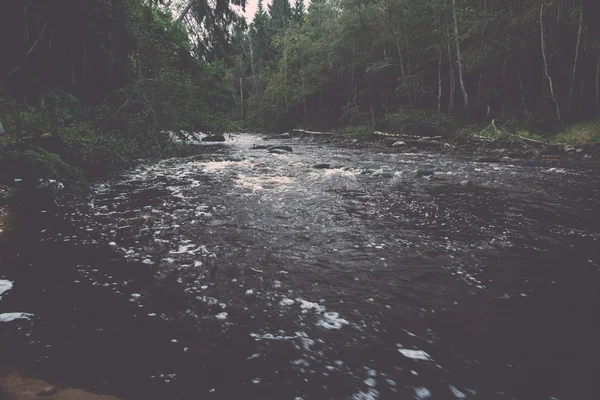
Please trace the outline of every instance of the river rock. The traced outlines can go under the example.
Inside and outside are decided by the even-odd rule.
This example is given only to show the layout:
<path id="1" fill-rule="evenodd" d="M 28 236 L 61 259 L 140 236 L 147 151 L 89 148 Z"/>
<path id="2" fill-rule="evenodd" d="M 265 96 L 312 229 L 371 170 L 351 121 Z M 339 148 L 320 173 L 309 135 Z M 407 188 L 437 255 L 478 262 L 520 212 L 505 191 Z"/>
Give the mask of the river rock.
<path id="1" fill-rule="evenodd" d="M 434 175 L 434 171 L 433 170 L 425 169 L 420 169 L 416 171 L 415 175 L 418 177 L 432 176 Z"/>
<path id="2" fill-rule="evenodd" d="M 268 152 L 272 154 L 286 154 L 289 153 L 285 150 L 281 149 L 272 149 L 274 148 L 268 150 Z"/>
<path id="3" fill-rule="evenodd" d="M 4 134 L 5 132 L 5 130 L 3 126 L 1 120 L 0 123 L 0 136 Z"/>
<path id="4" fill-rule="evenodd" d="M 576 153 L 581 153 L 585 150 L 582 148 L 578 148 L 574 151 L 576 151 Z"/>
<path id="5" fill-rule="evenodd" d="M 283 134 L 272 136 L 264 139 L 267 140 L 286 139 L 288 139 L 291 137 L 289 133 L 281 133 Z"/>
<path id="6" fill-rule="evenodd" d="M 484 163 L 498 163 L 502 160 L 500 158 L 492 156 L 480 156 L 482 157 L 478 157 L 473 161 L 477 162 Z"/>
<path id="7" fill-rule="evenodd" d="M 254 145 L 253 144 L 252 149 L 258 150 L 261 149 L 270 149 L 271 147 L 272 146 L 260 145 L 258 146 Z"/>
<path id="8" fill-rule="evenodd" d="M 584 161 L 585 160 L 589 160 L 593 158 L 593 156 L 591 154 L 587 154 L 583 156 Z"/>
<path id="9" fill-rule="evenodd" d="M 326 163 L 322 163 L 320 164 L 316 164 L 312 166 L 312 168 L 317 169 L 328 169 L 332 166 L 331 165 Z"/>
<path id="10" fill-rule="evenodd" d="M 467 187 L 471 187 L 473 186 L 473 182 L 470 180 L 464 180 L 460 182 L 461 185 Z"/>
<path id="11" fill-rule="evenodd" d="M 392 144 L 392 147 L 402 147 L 406 146 L 406 142 L 402 141 L 397 141 Z"/>
<path id="12" fill-rule="evenodd" d="M 225 142 L 226 140 L 224 136 L 222 135 L 210 135 L 212 136 L 207 136 L 201 139 L 202 141 L 213 142 Z"/>
<path id="13" fill-rule="evenodd" d="M 292 147 L 283 145 L 281 146 L 273 146 L 268 149 L 270 151 L 268 152 L 273 152 L 275 150 L 282 150 L 288 152 L 293 152 L 293 151 Z"/>

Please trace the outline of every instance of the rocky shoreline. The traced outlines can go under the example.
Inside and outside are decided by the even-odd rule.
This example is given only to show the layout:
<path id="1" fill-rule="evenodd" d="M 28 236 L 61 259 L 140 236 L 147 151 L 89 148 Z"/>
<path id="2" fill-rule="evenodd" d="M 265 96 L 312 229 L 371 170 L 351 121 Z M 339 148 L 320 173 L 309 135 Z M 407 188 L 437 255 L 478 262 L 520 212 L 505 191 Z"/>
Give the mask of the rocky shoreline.
<path id="1" fill-rule="evenodd" d="M 350 148 L 372 148 L 401 153 L 410 153 L 421 152 L 451 154 L 459 156 L 472 157 L 475 162 L 500 163 L 516 163 L 531 167 L 545 166 L 567 168 L 587 168 L 594 169 L 600 166 L 600 143 L 589 145 L 571 145 L 551 144 L 516 136 L 510 140 L 479 138 L 429 137 L 389 135 L 379 132 L 371 134 L 352 136 L 327 132 L 316 132 L 301 130 L 293 130 L 288 133 L 274 135 L 264 139 L 268 140 L 287 139 L 300 137 Z"/>

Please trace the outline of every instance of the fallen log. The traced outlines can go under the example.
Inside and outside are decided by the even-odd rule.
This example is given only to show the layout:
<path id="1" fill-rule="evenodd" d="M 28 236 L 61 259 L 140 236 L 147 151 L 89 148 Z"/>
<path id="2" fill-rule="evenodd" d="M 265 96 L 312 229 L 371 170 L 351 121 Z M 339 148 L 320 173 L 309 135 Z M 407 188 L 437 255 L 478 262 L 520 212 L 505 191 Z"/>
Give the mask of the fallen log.
<path id="1" fill-rule="evenodd" d="M 323 132 L 311 131 L 300 129 L 292 129 L 291 132 L 299 134 L 321 135 L 335 135 L 335 133 L 331 132 Z"/>

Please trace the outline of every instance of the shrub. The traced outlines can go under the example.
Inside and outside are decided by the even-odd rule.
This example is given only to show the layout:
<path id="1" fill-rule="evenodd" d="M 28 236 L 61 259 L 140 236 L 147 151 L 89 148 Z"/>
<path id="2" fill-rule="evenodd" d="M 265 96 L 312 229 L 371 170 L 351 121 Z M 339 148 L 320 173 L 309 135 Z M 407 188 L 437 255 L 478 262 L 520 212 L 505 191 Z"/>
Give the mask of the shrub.
<path id="1" fill-rule="evenodd" d="M 69 187 L 75 190 L 82 188 L 84 180 L 82 173 L 77 169 L 63 161 L 59 155 L 48 152 L 41 148 L 36 147 L 25 149 L 5 148 L 0 151 L 0 182 L 5 183 L 12 183 L 17 179 L 22 180 L 28 186 L 37 186 L 40 179 L 46 180 L 53 179 L 64 183 Z"/>
<path id="2" fill-rule="evenodd" d="M 381 124 L 381 130 L 394 134 L 406 134 L 428 136 L 433 136 L 440 135 L 447 136 L 456 129 L 458 125 L 456 120 L 449 116 L 435 111 L 423 109 L 414 109 L 402 108 L 399 112 L 386 115 Z"/>

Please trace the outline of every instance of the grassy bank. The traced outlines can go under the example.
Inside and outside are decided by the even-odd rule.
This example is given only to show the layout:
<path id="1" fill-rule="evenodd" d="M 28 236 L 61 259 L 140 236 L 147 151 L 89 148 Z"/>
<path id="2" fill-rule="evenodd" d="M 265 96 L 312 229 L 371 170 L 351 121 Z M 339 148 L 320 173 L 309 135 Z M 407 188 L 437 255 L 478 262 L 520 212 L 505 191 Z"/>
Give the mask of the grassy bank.
<path id="1" fill-rule="evenodd" d="M 144 87 L 138 84 L 123 88 L 98 105 L 85 107 L 75 97 L 58 90 L 49 91 L 39 98 L 35 106 L 23 106 L 7 97 L 0 97 L 0 119 L 5 130 L 0 136 L 0 185 L 27 187 L 63 188 L 68 191 L 81 192 L 90 180 L 119 171 L 141 158 L 163 158 L 171 156 L 189 154 L 190 149 L 181 143 L 176 143 L 166 129 L 191 131 L 220 132 L 231 128 L 224 111 L 217 106 L 207 106 L 207 101 L 197 93 L 193 93 L 182 99 L 188 103 L 185 107 L 177 107 L 157 97 L 152 103 L 141 103 L 141 99 L 156 95 L 157 89 L 162 89 L 172 97 L 180 90 L 189 92 L 187 84 L 191 84 L 186 77 L 172 74 L 159 83 L 160 87 Z"/>

